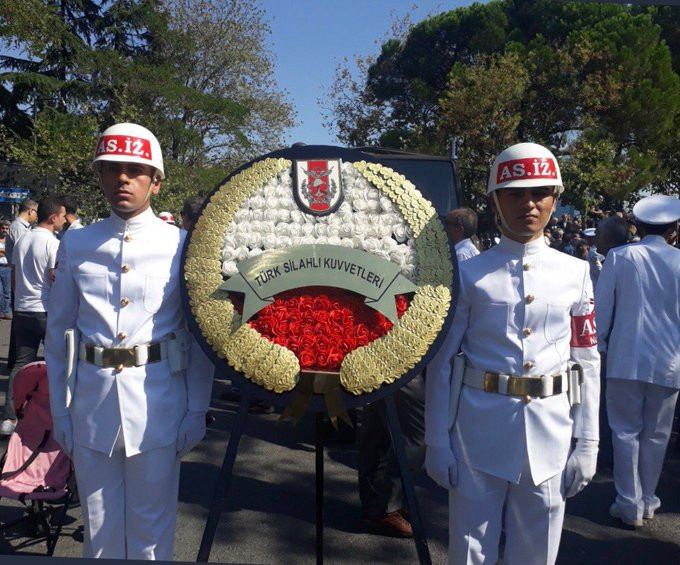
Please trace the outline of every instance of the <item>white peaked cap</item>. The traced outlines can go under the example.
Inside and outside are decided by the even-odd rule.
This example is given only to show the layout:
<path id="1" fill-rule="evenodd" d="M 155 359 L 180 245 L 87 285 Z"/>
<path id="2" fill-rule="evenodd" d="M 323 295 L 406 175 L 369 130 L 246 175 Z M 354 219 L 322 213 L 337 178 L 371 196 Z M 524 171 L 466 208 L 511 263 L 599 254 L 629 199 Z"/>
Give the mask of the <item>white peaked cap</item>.
<path id="1" fill-rule="evenodd" d="M 633 214 L 637 220 L 650 225 L 661 225 L 668 224 L 680 219 L 680 201 L 677 197 L 666 195 L 654 195 L 644 198 L 637 202 L 633 208 Z"/>

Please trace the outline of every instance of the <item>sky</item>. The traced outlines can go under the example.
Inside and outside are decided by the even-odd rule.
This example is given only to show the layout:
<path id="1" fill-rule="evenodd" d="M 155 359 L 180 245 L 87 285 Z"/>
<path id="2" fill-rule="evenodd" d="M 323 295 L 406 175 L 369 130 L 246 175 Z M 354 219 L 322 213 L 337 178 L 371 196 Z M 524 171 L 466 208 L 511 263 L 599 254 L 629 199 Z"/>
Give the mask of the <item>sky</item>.
<path id="1" fill-rule="evenodd" d="M 297 112 L 298 125 L 287 132 L 285 141 L 289 144 L 300 141 L 309 144 L 338 145 L 335 135 L 323 126 L 323 118 L 318 101 L 333 79 L 336 66 L 346 57 L 351 59 L 353 55 L 377 55 L 391 28 L 391 22 L 409 13 L 412 22 L 416 23 L 432 15 L 474 3 L 470 0 L 259 0 L 272 31 L 269 44 L 275 63 L 275 76 L 279 89 L 288 92 L 288 98 Z"/>

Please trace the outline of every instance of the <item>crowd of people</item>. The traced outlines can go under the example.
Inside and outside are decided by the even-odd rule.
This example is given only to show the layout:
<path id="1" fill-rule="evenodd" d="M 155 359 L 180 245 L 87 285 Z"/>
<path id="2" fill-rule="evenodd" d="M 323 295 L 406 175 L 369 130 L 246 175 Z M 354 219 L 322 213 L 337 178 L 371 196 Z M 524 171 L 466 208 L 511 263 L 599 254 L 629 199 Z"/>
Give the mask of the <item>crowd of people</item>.
<path id="1" fill-rule="evenodd" d="M 676 247 L 680 200 L 669 196 L 653 196 L 639 200 L 630 213 L 605 209 L 603 198 L 584 217 L 553 213 L 564 188 L 556 158 L 543 146 L 524 142 L 505 149 L 492 164 L 487 191 L 498 235 L 478 238 L 476 211 L 462 207 L 448 213 L 444 224 L 458 259 L 459 295 L 455 315 L 445 341 L 424 372 L 398 391 L 395 396 L 411 473 L 425 467 L 431 478 L 449 491 L 449 563 L 496 563 L 502 530 L 505 534 L 504 563 L 555 563 L 567 497 L 577 495 L 595 476 L 601 431 L 600 384 L 607 409 L 604 420 L 611 428 L 616 496 L 609 513 L 634 528 L 653 517 L 662 504 L 656 493 L 680 384 L 679 251 Z M 74 463 L 85 525 L 84 557 L 172 559 L 181 457 L 204 437 L 214 370 L 187 328 L 179 292 L 180 258 L 187 230 L 197 221 L 204 199 L 195 196 L 184 203 L 179 230 L 172 212 L 152 213 L 151 202 L 165 178 L 160 147 L 152 132 L 135 124 L 115 124 L 100 135 L 93 164 L 112 214 L 84 230 L 72 197 L 50 197 L 22 202 L 14 222 L 0 221 L 0 317 L 12 319 L 7 400 L 0 434 L 11 435 L 17 420 L 12 403 L 12 380 L 20 368 L 36 358 L 40 342 L 44 340 L 55 437 Z M 360 498 L 365 519 L 399 536 L 413 536 L 382 403 L 362 408 L 358 436 Z M 65 393 L 75 380 L 73 395 Z"/>

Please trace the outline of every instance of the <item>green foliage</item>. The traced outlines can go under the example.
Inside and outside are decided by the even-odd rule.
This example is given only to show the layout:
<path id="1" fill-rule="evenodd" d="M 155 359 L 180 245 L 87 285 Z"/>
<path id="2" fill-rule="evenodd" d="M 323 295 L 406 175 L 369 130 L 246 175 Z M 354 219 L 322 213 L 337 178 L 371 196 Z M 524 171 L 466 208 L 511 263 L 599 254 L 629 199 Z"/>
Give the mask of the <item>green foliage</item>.
<path id="1" fill-rule="evenodd" d="M 412 26 L 405 35 L 384 42 L 380 55 L 365 66 L 356 81 L 330 92 L 331 112 L 341 140 L 383 141 L 401 149 L 446 153 L 451 138 L 456 142 L 460 173 L 468 199 L 479 204 L 483 201 L 489 164 L 495 155 L 506 146 L 517 141 L 534 141 L 550 147 L 559 157 L 567 184 L 565 199 L 583 208 L 600 192 L 619 200 L 632 198 L 641 190 L 677 190 L 680 110 L 680 80 L 676 71 L 680 64 L 680 8 L 655 8 L 547 0 L 498 0 L 445 12 Z M 352 76 L 347 64 L 341 72 Z"/>
<path id="2" fill-rule="evenodd" d="M 178 212 L 185 197 L 209 192 L 228 172 L 248 158 L 280 146 L 283 131 L 293 122 L 293 109 L 272 81 L 272 59 L 264 44 L 269 29 L 255 0 L 113 0 L 105 3 L 88 0 L 6 0 L 0 4 L 0 38 L 9 52 L 0 56 L 0 157 L 20 163 L 40 176 L 55 179 L 46 189 L 47 193 L 74 192 L 88 215 L 101 216 L 107 212 L 90 165 L 97 132 L 116 122 L 129 121 L 143 124 L 155 133 L 163 150 L 167 178 L 154 207 Z"/>

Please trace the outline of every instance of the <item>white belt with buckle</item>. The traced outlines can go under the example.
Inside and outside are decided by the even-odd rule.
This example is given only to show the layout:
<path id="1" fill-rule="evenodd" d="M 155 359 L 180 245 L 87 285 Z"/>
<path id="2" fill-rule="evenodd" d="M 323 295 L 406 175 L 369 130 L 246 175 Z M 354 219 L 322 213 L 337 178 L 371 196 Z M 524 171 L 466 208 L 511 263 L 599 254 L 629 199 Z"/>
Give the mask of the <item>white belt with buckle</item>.
<path id="1" fill-rule="evenodd" d="M 121 366 L 125 367 L 140 366 L 160 361 L 168 358 L 167 341 L 138 345 L 128 348 L 106 348 L 92 344 L 79 343 L 79 357 L 80 359 L 101 367 L 117 367 Z"/>
<path id="2" fill-rule="evenodd" d="M 463 381 L 465 385 L 489 392 L 510 396 L 543 398 L 563 393 L 568 390 L 568 379 L 566 373 L 561 373 L 554 375 L 544 375 L 533 377 L 516 376 L 480 370 L 467 366 L 464 373 Z"/>

